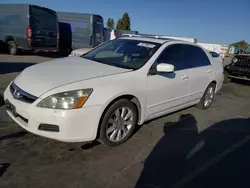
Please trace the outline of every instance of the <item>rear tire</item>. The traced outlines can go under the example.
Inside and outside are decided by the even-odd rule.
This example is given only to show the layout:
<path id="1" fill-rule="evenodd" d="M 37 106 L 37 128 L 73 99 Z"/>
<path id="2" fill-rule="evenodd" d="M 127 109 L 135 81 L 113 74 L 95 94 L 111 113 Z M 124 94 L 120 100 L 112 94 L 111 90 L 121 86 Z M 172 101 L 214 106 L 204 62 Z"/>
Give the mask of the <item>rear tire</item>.
<path id="1" fill-rule="evenodd" d="M 108 109 L 104 115 L 100 125 L 99 132 L 99 137 L 97 140 L 106 146 L 112 147 L 117 146 L 123 143 L 128 140 L 133 133 L 136 125 L 138 117 L 137 110 L 136 106 L 130 101 L 126 99 L 122 99 L 113 103 Z"/>
<path id="2" fill-rule="evenodd" d="M 208 109 L 211 105 L 214 99 L 215 95 L 216 84 L 212 83 L 210 83 L 206 89 L 199 103 L 199 104 L 196 105 L 197 108 L 203 110 L 204 110 Z"/>
<path id="3" fill-rule="evenodd" d="M 16 44 L 15 41 L 10 40 L 10 41 L 7 42 L 8 49 L 8 53 L 11 55 L 17 55 L 18 53 L 18 49 Z"/>

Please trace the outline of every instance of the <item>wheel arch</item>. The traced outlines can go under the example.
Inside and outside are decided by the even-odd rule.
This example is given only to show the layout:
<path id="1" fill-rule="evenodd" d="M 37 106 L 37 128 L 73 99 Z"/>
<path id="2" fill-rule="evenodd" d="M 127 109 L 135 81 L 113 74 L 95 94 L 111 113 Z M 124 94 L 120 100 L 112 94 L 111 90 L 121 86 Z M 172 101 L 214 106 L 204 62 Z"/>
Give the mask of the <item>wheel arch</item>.
<path id="1" fill-rule="evenodd" d="M 141 122 L 142 116 L 142 109 L 141 104 L 138 98 L 135 96 L 131 94 L 124 94 L 122 95 L 121 95 L 112 99 L 108 102 L 107 103 L 107 104 L 102 111 L 99 121 L 98 126 L 97 137 L 99 136 L 100 132 L 100 126 L 104 116 L 106 112 L 113 103 L 121 99 L 127 99 L 133 103 L 134 104 L 135 104 L 137 111 L 138 115 L 138 119 L 137 121 L 138 123 Z"/>
<path id="2" fill-rule="evenodd" d="M 15 41 L 15 37 L 11 36 L 7 36 L 6 35 L 5 40 L 6 43 L 10 41 Z"/>
<path id="3" fill-rule="evenodd" d="M 216 80 L 214 80 L 209 84 L 213 84 L 217 85 L 217 84 Z"/>

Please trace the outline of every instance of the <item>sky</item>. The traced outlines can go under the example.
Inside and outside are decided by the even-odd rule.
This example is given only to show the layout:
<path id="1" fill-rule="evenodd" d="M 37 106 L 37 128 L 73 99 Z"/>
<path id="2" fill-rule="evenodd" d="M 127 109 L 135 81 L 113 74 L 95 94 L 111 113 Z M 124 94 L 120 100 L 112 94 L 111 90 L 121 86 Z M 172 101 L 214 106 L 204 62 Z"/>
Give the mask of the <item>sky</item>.
<path id="1" fill-rule="evenodd" d="M 74 12 L 99 14 L 103 17 L 106 25 L 106 20 L 110 17 L 116 21 L 122 17 L 123 13 L 128 12 L 131 20 L 131 30 L 135 30 L 141 33 L 146 33 L 160 35 L 183 37 L 189 37 L 196 38 L 200 42 L 212 43 L 227 44 L 244 40 L 250 43 L 250 0 L 177 0 L 104 0 L 0 0 L 0 3 L 26 3 L 39 5 L 50 8 L 56 11 Z"/>

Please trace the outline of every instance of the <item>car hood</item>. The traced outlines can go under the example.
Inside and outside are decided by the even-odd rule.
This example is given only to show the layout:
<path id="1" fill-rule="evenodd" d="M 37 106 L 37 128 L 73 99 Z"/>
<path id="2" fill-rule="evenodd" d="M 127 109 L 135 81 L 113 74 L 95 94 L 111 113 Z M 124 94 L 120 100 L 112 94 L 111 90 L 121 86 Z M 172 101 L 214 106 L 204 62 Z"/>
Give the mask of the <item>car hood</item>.
<path id="1" fill-rule="evenodd" d="M 74 50 L 73 50 L 69 56 L 80 56 L 85 53 L 86 53 L 92 49 L 93 48 L 82 48 Z"/>
<path id="2" fill-rule="evenodd" d="M 127 72 L 132 71 L 130 70 L 116 67 L 104 64 L 89 60 L 78 57 L 73 56 L 41 63 L 31 66 L 25 69 L 22 73 L 18 75 L 14 82 L 18 87 L 27 92 L 33 95 L 38 97 L 50 90 L 56 87 L 84 80 L 97 78 L 105 76 Z"/>

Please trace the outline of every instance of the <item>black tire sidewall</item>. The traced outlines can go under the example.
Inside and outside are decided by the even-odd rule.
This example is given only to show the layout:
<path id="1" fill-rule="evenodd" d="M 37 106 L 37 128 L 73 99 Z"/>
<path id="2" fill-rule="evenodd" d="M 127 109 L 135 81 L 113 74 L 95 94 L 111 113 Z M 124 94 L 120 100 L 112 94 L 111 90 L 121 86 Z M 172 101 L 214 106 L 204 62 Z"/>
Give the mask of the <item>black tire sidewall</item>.
<path id="1" fill-rule="evenodd" d="M 136 107 L 132 102 L 126 99 L 122 99 L 113 103 L 108 109 L 104 115 L 102 120 L 100 124 L 99 134 L 98 141 L 107 146 L 112 147 L 119 145 L 123 143 L 130 138 L 130 137 L 133 133 L 136 125 L 137 123 L 138 115 Z M 111 115 L 119 108 L 121 108 L 122 107 L 127 107 L 131 109 L 134 117 L 132 126 L 129 133 L 124 137 L 124 139 L 118 142 L 113 142 L 108 139 L 106 135 L 106 130 L 108 123 L 107 123 Z"/>
<path id="2" fill-rule="evenodd" d="M 8 41 L 7 46 L 8 44 L 8 53 L 11 55 L 16 55 L 17 53 L 17 47 L 15 42 L 13 41 Z M 10 51 L 9 46 L 10 44 L 14 46 L 14 48 L 13 46 L 14 50 L 12 54 L 11 51 L 11 49 Z"/>

